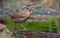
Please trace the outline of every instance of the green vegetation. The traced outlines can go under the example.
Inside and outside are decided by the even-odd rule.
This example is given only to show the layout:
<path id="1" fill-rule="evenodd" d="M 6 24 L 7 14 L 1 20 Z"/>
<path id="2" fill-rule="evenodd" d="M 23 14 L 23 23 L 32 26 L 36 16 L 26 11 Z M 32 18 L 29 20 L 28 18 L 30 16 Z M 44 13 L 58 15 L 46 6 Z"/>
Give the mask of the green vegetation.
<path id="1" fill-rule="evenodd" d="M 22 24 L 29 30 L 43 30 L 41 31 L 45 30 L 49 30 L 50 25 L 52 27 L 54 27 L 55 26 L 53 22 L 35 22 L 31 21 L 33 22 L 26 22 Z M 7 28 L 10 28 L 8 29 L 13 30 L 15 25 L 16 25 L 17 30 L 23 30 L 23 29 L 20 24 L 16 23 L 18 24 L 16 24 L 10 20 L 8 20 L 7 23 Z"/>
<path id="2" fill-rule="evenodd" d="M 26 22 L 22 24 L 25 26 L 28 30 L 40 30 L 40 31 L 48 31 L 48 32 L 52 32 L 53 30 L 52 29 L 53 27 L 56 27 L 55 21 L 57 23 L 56 21 L 52 20 L 52 21 L 48 21 L 48 22 L 34 22 L 33 20 L 32 22 Z M 16 28 L 17 28 L 17 30 L 23 30 L 23 28 L 21 27 L 21 25 L 17 23 L 15 24 L 13 21 L 10 20 L 7 20 L 6 24 L 7 24 L 7 28 L 11 30 L 14 30 L 14 28 L 16 24 Z M 22 36 L 19 35 L 18 34 L 16 38 L 23 38 Z M 57 24 L 58 25 L 58 24 Z M 57 28 L 58 28 L 58 27 Z M 60 33 L 60 32 L 59 32 Z"/>

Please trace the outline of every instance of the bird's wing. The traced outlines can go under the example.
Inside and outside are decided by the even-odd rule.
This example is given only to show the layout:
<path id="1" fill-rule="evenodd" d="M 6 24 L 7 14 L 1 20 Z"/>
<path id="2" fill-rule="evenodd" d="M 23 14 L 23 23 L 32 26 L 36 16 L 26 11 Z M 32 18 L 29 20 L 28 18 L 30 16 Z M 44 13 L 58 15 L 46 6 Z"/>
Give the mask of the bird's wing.
<path id="1" fill-rule="evenodd" d="M 25 10 L 23 11 L 22 11 L 13 15 L 14 16 L 18 18 L 22 18 L 27 17 L 30 15 L 30 12 Z"/>

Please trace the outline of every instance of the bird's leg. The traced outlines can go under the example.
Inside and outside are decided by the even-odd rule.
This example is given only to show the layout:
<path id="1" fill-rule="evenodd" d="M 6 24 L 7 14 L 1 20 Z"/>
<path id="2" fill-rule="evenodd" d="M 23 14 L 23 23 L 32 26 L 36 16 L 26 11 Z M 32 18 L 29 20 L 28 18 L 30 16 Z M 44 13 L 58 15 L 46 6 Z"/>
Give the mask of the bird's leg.
<path id="1" fill-rule="evenodd" d="M 15 21 L 15 26 L 14 30 L 17 30 L 16 26 L 16 22 Z"/>
<path id="2" fill-rule="evenodd" d="M 23 30 L 28 30 L 22 23 L 21 26 L 25 29 Z"/>
<path id="3" fill-rule="evenodd" d="M 16 25 L 16 21 L 15 24 L 14 30 L 17 30 Z M 16 38 L 16 33 L 14 35 Z"/>
<path id="4" fill-rule="evenodd" d="M 25 29 L 23 30 L 29 30 L 24 26 L 21 22 L 21 26 Z M 27 36 L 25 35 L 22 37 L 27 38 Z"/>

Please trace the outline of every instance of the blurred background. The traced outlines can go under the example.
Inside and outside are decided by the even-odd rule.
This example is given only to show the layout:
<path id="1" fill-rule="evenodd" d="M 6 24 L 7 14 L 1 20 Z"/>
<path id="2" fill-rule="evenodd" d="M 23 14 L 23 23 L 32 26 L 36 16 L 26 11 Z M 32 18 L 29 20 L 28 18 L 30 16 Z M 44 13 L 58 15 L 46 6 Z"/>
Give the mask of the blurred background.
<path id="1" fill-rule="evenodd" d="M 30 13 L 31 11 L 31 17 L 28 21 L 24 23 L 25 27 L 29 30 L 37 30 L 51 33 L 55 33 L 60 34 L 60 0 L 0 0 L 0 15 L 2 15 L 6 18 L 9 18 L 9 16 L 8 16 L 4 13 L 9 13 L 14 14 L 20 12 L 22 9 L 23 8 L 27 5 L 35 5 L 36 7 L 31 9 Z M 8 21 L 7 19 L 6 25 L 7 23 L 7 27 L 11 30 L 15 29 L 14 28 L 13 24 L 14 26 L 14 24 L 11 20 L 10 18 Z M 22 30 L 23 29 L 18 23 L 16 27 L 17 27 L 17 30 Z M 19 27 L 19 28 L 18 29 L 18 27 Z"/>

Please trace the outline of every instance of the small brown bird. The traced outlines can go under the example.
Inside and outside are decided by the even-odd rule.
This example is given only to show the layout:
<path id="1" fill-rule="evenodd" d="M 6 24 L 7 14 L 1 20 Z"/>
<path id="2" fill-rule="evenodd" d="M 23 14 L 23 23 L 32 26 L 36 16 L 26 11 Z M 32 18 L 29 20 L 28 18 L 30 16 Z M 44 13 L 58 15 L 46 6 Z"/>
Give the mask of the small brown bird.
<path id="1" fill-rule="evenodd" d="M 27 7 L 29 6 L 25 7 L 24 7 L 22 11 L 15 14 L 5 13 L 7 14 L 13 19 L 15 19 L 27 17 L 30 15 L 30 11 L 31 7 Z"/>
<path id="2" fill-rule="evenodd" d="M 27 29 L 22 23 L 28 20 L 31 14 L 30 10 L 31 10 L 32 7 L 28 5 L 27 7 L 23 8 L 21 12 L 15 14 L 11 14 L 7 13 L 5 14 L 8 14 L 13 21 L 14 22 L 16 23 L 14 24 L 18 23 L 22 24 L 20 25 L 25 29 L 23 30 L 27 30 Z M 16 27 L 15 25 L 15 29 L 16 31 Z M 16 36 L 16 35 L 15 34 L 15 36 Z"/>

